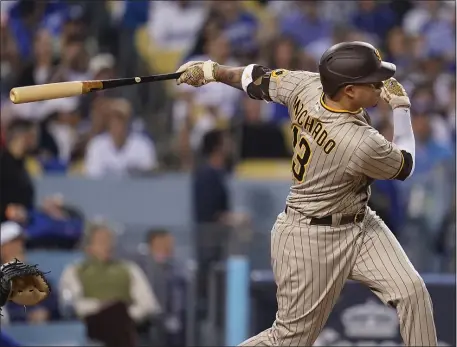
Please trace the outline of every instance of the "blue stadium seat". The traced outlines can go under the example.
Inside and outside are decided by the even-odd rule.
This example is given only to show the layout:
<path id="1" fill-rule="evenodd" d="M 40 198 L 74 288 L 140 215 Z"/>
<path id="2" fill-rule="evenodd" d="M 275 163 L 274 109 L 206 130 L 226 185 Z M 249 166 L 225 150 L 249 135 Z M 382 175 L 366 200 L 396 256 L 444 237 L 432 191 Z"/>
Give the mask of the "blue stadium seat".
<path id="1" fill-rule="evenodd" d="M 77 251 L 62 251 L 35 250 L 27 252 L 27 263 L 34 264 L 39 264 L 40 269 L 46 272 L 51 271 L 47 276 L 53 284 L 57 284 L 60 278 L 62 273 L 66 266 L 77 261 L 81 260 L 84 256 L 83 252 Z"/>
<path id="2" fill-rule="evenodd" d="M 27 346 L 88 346 L 89 342 L 86 338 L 86 333 L 84 323 L 77 321 L 72 321 L 70 322 L 63 322 L 40 325 L 19 324 L 7 325 L 2 325 L 2 331 L 22 345 Z"/>

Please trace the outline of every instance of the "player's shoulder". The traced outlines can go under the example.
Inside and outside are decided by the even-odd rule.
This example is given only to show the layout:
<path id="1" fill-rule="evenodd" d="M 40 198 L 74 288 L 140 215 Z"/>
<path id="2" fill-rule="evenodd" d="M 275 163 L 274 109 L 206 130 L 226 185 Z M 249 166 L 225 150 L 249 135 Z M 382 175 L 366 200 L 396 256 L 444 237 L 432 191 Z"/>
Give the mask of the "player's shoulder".
<path id="1" fill-rule="evenodd" d="M 271 78 L 283 78 L 287 76 L 291 77 L 295 77 L 303 79 L 315 80 L 319 80 L 320 82 L 320 77 L 319 73 L 312 72 L 303 70 L 291 70 L 280 68 L 276 69 L 271 70 Z"/>

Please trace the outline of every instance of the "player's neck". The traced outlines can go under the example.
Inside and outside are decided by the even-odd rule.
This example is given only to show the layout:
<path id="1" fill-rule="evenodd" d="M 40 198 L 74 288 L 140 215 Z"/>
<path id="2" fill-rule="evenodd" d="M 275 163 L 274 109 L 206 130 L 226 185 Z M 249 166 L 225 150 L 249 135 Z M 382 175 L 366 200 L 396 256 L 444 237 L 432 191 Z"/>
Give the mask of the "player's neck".
<path id="1" fill-rule="evenodd" d="M 360 110 L 360 107 L 355 107 L 349 100 L 342 98 L 338 100 L 333 100 L 329 97 L 326 95 L 324 95 L 323 101 L 328 108 L 338 110 L 344 110 L 352 112 L 356 112 L 356 111 Z"/>

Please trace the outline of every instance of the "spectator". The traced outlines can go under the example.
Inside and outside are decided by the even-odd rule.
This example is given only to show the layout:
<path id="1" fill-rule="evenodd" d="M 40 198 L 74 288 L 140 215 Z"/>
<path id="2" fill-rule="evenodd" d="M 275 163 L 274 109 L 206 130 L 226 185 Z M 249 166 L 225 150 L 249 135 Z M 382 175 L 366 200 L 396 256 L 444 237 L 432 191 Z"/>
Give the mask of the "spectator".
<path id="1" fill-rule="evenodd" d="M 192 57 L 205 55 L 208 42 L 220 36 L 222 32 L 222 25 L 218 19 L 214 17 L 209 16 L 209 17 L 203 25 L 198 34 L 195 42 L 192 48 L 185 57 L 182 62 L 183 63 L 190 60 Z"/>
<path id="2" fill-rule="evenodd" d="M 227 128 L 230 121 L 235 114 L 237 101 L 242 94 L 238 89 L 228 90 L 221 84 L 213 84 L 206 87 L 197 89 L 189 86 L 179 86 L 178 91 L 178 101 L 174 107 L 174 114 L 175 128 L 179 136 L 180 144 L 181 158 L 185 168 L 191 167 L 192 152 L 197 150 L 200 145 L 202 137 L 207 131 L 217 128 Z M 210 59 L 228 65 L 237 64 L 230 56 L 230 47 L 227 39 L 223 34 L 208 40 L 205 50 L 205 55 L 189 58 L 192 60 L 205 60 Z"/>
<path id="3" fill-rule="evenodd" d="M 433 117 L 418 111 L 413 112 L 413 127 L 416 140 L 416 158 L 414 175 L 406 182 L 401 187 L 404 191 L 408 204 L 407 209 L 408 227 L 403 240 L 406 248 L 410 251 L 412 260 L 419 271 L 438 271 L 435 257 L 442 227 L 450 211 L 452 199 L 451 188 L 451 182 L 445 178 L 451 173 L 452 153 L 450 148 L 438 143 L 432 136 L 431 125 L 434 121 Z M 415 234 L 421 232 L 420 236 Z"/>
<path id="4" fill-rule="evenodd" d="M 107 225 L 92 225 L 89 230 L 85 244 L 86 259 L 79 263 L 70 265 L 65 269 L 60 281 L 59 289 L 61 293 L 71 293 L 72 301 L 77 316 L 85 320 L 90 337 L 104 342 L 110 345 L 115 341 L 124 346 L 129 347 L 134 339 L 134 325 L 142 324 L 149 319 L 160 313 L 160 307 L 154 294 L 142 270 L 136 264 L 114 258 L 113 251 L 115 240 L 113 232 Z M 124 317 L 122 307 L 126 309 L 128 316 Z M 104 325 L 110 326 L 107 334 Z"/>
<path id="5" fill-rule="evenodd" d="M 267 122 L 262 118 L 262 104 L 246 96 L 243 100 L 243 120 L 241 128 L 241 148 L 240 159 L 265 158 L 276 158 L 278 159 L 290 157 L 290 147 L 286 147 L 286 140 L 280 128 L 275 123 Z"/>
<path id="6" fill-rule="evenodd" d="M 0 44 L 2 48 L 0 51 L 0 56 L 1 70 L 0 68 L 1 78 L 0 89 L 2 100 L 2 108 L 4 103 L 3 98 L 8 98 L 10 89 L 15 85 L 17 77 L 20 74 L 23 63 L 20 58 L 18 48 L 10 29 L 3 21 L 0 28 Z M 0 4 L 3 8 L 4 1 Z M 3 117 L 3 111 L 2 113 L 2 119 Z"/>
<path id="7" fill-rule="evenodd" d="M 57 295 L 53 292 L 51 292 L 47 299 L 43 301 L 39 304 L 31 307 L 26 310 L 25 311 L 23 306 L 16 304 L 12 302 L 8 302 L 4 309 L 8 312 L 8 317 L 11 322 L 26 322 L 30 324 L 41 324 L 47 321 L 60 319 L 60 315 L 58 311 L 58 302 Z M 26 256 L 24 246 L 24 240 L 25 236 L 20 225 L 14 222 L 9 221 L 1 224 L 1 233 L 0 237 L 1 245 L 1 260 L 2 264 L 12 261 L 15 259 L 26 262 Z"/>
<path id="8" fill-rule="evenodd" d="M 185 316 L 186 283 L 182 266 L 175 257 L 174 246 L 174 238 L 167 230 L 159 229 L 153 229 L 148 232 L 146 241 L 148 248 L 148 253 L 138 259 L 138 263 L 145 273 L 154 292 L 157 296 L 160 305 L 163 309 L 163 321 L 165 336 L 161 342 L 169 346 L 183 346 L 185 343 L 185 332 L 184 328 Z"/>
<path id="9" fill-rule="evenodd" d="M 345 25 L 340 24 L 333 27 L 331 36 L 326 36 L 312 42 L 304 47 L 304 51 L 305 55 L 313 59 L 313 63 L 317 66 L 320 59 L 323 53 L 330 47 L 335 44 L 346 41 L 355 41 L 359 40 L 366 41 L 366 38 L 354 37 L 361 34 L 354 29 Z"/>
<path id="10" fill-rule="evenodd" d="M 425 1 L 414 2 L 414 7 L 408 12 L 406 14 L 403 20 L 403 27 L 405 31 L 408 35 L 420 35 L 423 28 L 432 18 L 437 19 L 444 19 L 446 20 L 451 18 L 452 14 L 450 10 L 450 5 L 452 6 L 453 1 L 444 1 L 429 0 Z"/>
<path id="11" fill-rule="evenodd" d="M 453 38 L 453 34 L 455 38 L 455 20 L 448 18 L 443 19 L 431 17 L 424 25 L 421 30 L 421 34 L 424 39 L 425 56 L 441 56 L 447 61 L 455 60 L 455 41 Z"/>
<path id="12" fill-rule="evenodd" d="M 157 2 L 151 3 L 148 25 L 149 34 L 152 41 L 158 49 L 176 51 L 184 53 L 190 49 L 198 32 L 204 23 L 206 11 L 203 5 L 187 0 L 178 0 L 170 2 Z"/>
<path id="13" fill-rule="evenodd" d="M 258 22 L 256 18 L 248 12 L 244 10 L 241 2 L 237 1 L 216 1 L 212 3 L 215 17 L 219 19 L 219 23 L 221 23 L 223 32 L 230 44 L 233 56 L 238 60 L 248 63 L 255 57 L 258 50 L 257 38 Z"/>
<path id="14" fill-rule="evenodd" d="M 331 23 L 319 16 L 319 6 L 317 0 L 305 1 L 307 2 L 300 1 L 296 1 L 296 11 L 286 14 L 280 21 L 280 28 L 281 34 L 293 37 L 302 48 L 314 41 L 327 37 L 331 35 Z"/>
<path id="15" fill-rule="evenodd" d="M 151 140 L 146 137 L 146 135 L 133 131 L 129 129 L 129 123 L 131 122 L 132 112 L 130 104 L 124 99 L 113 99 L 109 105 L 110 110 L 109 119 L 108 132 L 94 137 L 88 143 L 85 161 L 85 168 L 87 176 L 94 178 L 99 178 L 107 176 L 117 176 L 117 177 L 150 173 L 157 166 L 155 148 Z"/>
<path id="16" fill-rule="evenodd" d="M 38 135 L 37 128 L 32 122 L 24 120 L 15 120 L 9 125 L 6 135 L 6 146 L 0 150 L 0 164 L 2 172 L 0 176 L 1 206 L 1 222 L 8 220 L 15 221 L 22 224 L 27 224 L 28 217 L 30 212 L 34 206 L 34 190 L 33 185 L 25 166 L 25 161 L 28 155 L 36 148 Z"/>
<path id="17" fill-rule="evenodd" d="M 1 149 L 0 154 L 0 163 L 2 170 L 2 175 L 0 176 L 1 208 L 1 222 L 8 220 L 14 221 L 22 225 L 27 226 L 33 225 L 36 211 L 35 204 L 35 190 L 25 165 L 25 161 L 36 147 L 38 133 L 36 125 L 30 121 L 17 119 L 13 121 L 8 128 L 6 135 L 7 139 L 6 147 Z M 56 196 L 50 196 L 45 198 L 39 209 L 40 213 L 51 218 L 60 219 L 64 214 L 61 203 L 61 198 Z"/>
<path id="18" fill-rule="evenodd" d="M 228 136 L 224 131 L 214 130 L 205 134 L 202 143 L 202 149 L 203 159 L 201 164 L 197 166 L 193 175 L 192 188 L 193 214 L 196 230 L 195 240 L 196 244 L 197 261 L 199 265 L 198 276 L 198 285 L 199 301 L 198 305 L 201 313 L 205 315 L 207 292 L 207 281 L 210 271 L 215 263 L 222 261 L 225 257 L 230 227 L 239 227 L 247 224 L 247 215 L 232 212 L 230 208 L 229 193 L 225 177 L 229 155 L 231 150 Z"/>
<path id="19" fill-rule="evenodd" d="M 77 81 L 90 80 L 91 78 L 88 70 L 89 56 L 85 46 L 86 42 L 78 33 L 74 35 L 70 36 L 63 43 L 61 58 L 57 69 L 51 80 L 53 82 Z"/>
<path id="20" fill-rule="evenodd" d="M 74 97 L 73 98 L 69 98 L 53 100 L 53 108 L 55 111 L 53 115 L 46 120 L 46 130 L 53 138 L 57 146 L 58 151 L 54 161 L 47 163 L 50 170 L 52 170 L 52 165 L 58 163 L 62 165 L 64 171 L 70 159 L 70 156 L 77 141 L 78 137 L 78 128 L 81 119 L 79 99 Z"/>
<path id="21" fill-rule="evenodd" d="M 352 24 L 359 29 L 374 35 L 377 40 L 381 40 L 385 38 L 391 28 L 400 23 L 396 13 L 392 11 L 389 3 L 382 3 L 380 4 L 373 0 L 358 0 L 359 10 L 352 19 Z"/>
<path id="22" fill-rule="evenodd" d="M 19 77 L 17 85 L 24 86 L 49 83 L 51 77 L 55 69 L 57 61 L 54 58 L 52 38 L 49 32 L 45 29 L 40 29 L 35 35 L 33 49 L 34 47 L 34 59 L 24 69 Z"/>
<path id="23" fill-rule="evenodd" d="M 407 75 L 414 66 L 413 61 L 413 57 L 411 54 L 412 49 L 410 39 L 406 36 L 401 27 L 395 27 L 389 31 L 388 35 L 386 39 L 386 53 L 387 55 L 385 59 L 395 64 L 400 74 L 398 74 L 397 78 Z"/>
<path id="24" fill-rule="evenodd" d="M 431 129 L 431 135 L 436 142 L 443 145 L 448 146 L 452 144 L 452 132 L 449 130 L 447 122 L 437 113 L 436 107 L 437 105 L 436 100 L 434 97 L 432 88 L 428 85 L 419 85 L 414 91 L 411 96 L 411 101 L 415 111 L 421 114 L 432 114 L 433 120 L 429 125 Z"/>

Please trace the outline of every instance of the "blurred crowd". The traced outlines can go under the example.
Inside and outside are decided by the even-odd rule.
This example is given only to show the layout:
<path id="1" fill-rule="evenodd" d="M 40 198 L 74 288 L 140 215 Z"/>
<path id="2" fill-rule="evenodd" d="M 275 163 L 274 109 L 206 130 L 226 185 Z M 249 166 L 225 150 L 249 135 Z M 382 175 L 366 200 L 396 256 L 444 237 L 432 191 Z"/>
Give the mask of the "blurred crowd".
<path id="1" fill-rule="evenodd" d="M 29 248 L 55 247 L 57 238 L 60 248 L 71 249 L 81 242 L 84 218 L 77 207 L 66 205 L 60 196 L 53 196 L 37 203 L 31 176 L 46 174 L 66 174 L 98 179 L 108 177 L 142 177 L 171 171 L 194 172 L 196 222 L 236 226 L 246 222 L 246 217 L 230 213 L 224 172 L 235 172 L 238 164 L 255 160 L 288 161 L 292 150 L 288 111 L 284 106 L 251 100 L 240 91 L 215 83 L 199 89 L 177 85 L 172 81 L 139 85 L 103 91 L 78 97 L 15 105 L 9 101 L 9 92 L 12 87 L 56 82 L 127 77 L 173 72 L 185 61 L 210 59 L 224 65 L 262 64 L 270 67 L 316 71 L 319 58 L 327 48 L 338 42 L 356 40 L 367 41 L 379 48 L 382 58 L 397 65 L 396 77 L 408 91 L 412 104 L 412 119 L 416 140 L 415 174 L 405 182 L 380 181 L 373 184 L 371 203 L 410 253 L 421 255 L 411 260 L 423 271 L 452 271 L 450 264 L 455 263 L 455 224 L 456 64 L 456 14 L 454 1 L 311 1 L 198 1 L 194 0 L 154 1 L 10 0 L 1 2 L 1 140 L 1 222 L 13 221 L 27 227 Z M 114 287 L 126 292 L 104 293 L 92 286 L 93 296 L 110 302 L 109 296 L 126 296 L 129 276 L 137 278 L 152 270 L 143 267 L 143 274 L 132 264 L 115 264 L 114 276 L 107 281 L 126 281 Z M 368 111 L 376 128 L 390 140 L 392 136 L 391 110 L 383 104 Z M 87 252 L 103 258 L 110 252 L 99 245 L 110 244 L 107 228 L 99 226 L 88 237 Z M 63 288 L 75 288 L 75 270 L 83 279 L 95 275 L 83 271 L 89 267 L 103 274 L 105 269 L 95 262 L 82 263 L 82 269 L 69 269 Z M 140 322 L 143 313 L 158 315 L 154 298 L 161 289 L 149 290 L 143 285 L 150 303 L 133 315 Z M 53 316 L 53 305 L 46 313 L 28 313 L 26 318 L 20 308 L 11 309 L 11 319 L 43 320 Z M 169 250 L 167 232 L 150 234 L 150 249 Z M 83 303 L 75 309 L 80 316 L 92 312 L 100 305 L 92 303 L 89 310 Z M 18 237 L 5 238 L 2 226 L 2 259 L 6 253 L 4 245 Z M 117 314 L 122 316 L 122 307 L 110 307 Z M 11 253 L 16 255 L 20 246 L 13 244 Z M 179 323 L 170 320 L 171 331 Z M 80 298 L 80 293 L 72 293 L 73 297 Z M 168 259 L 160 254 L 157 259 Z"/>

